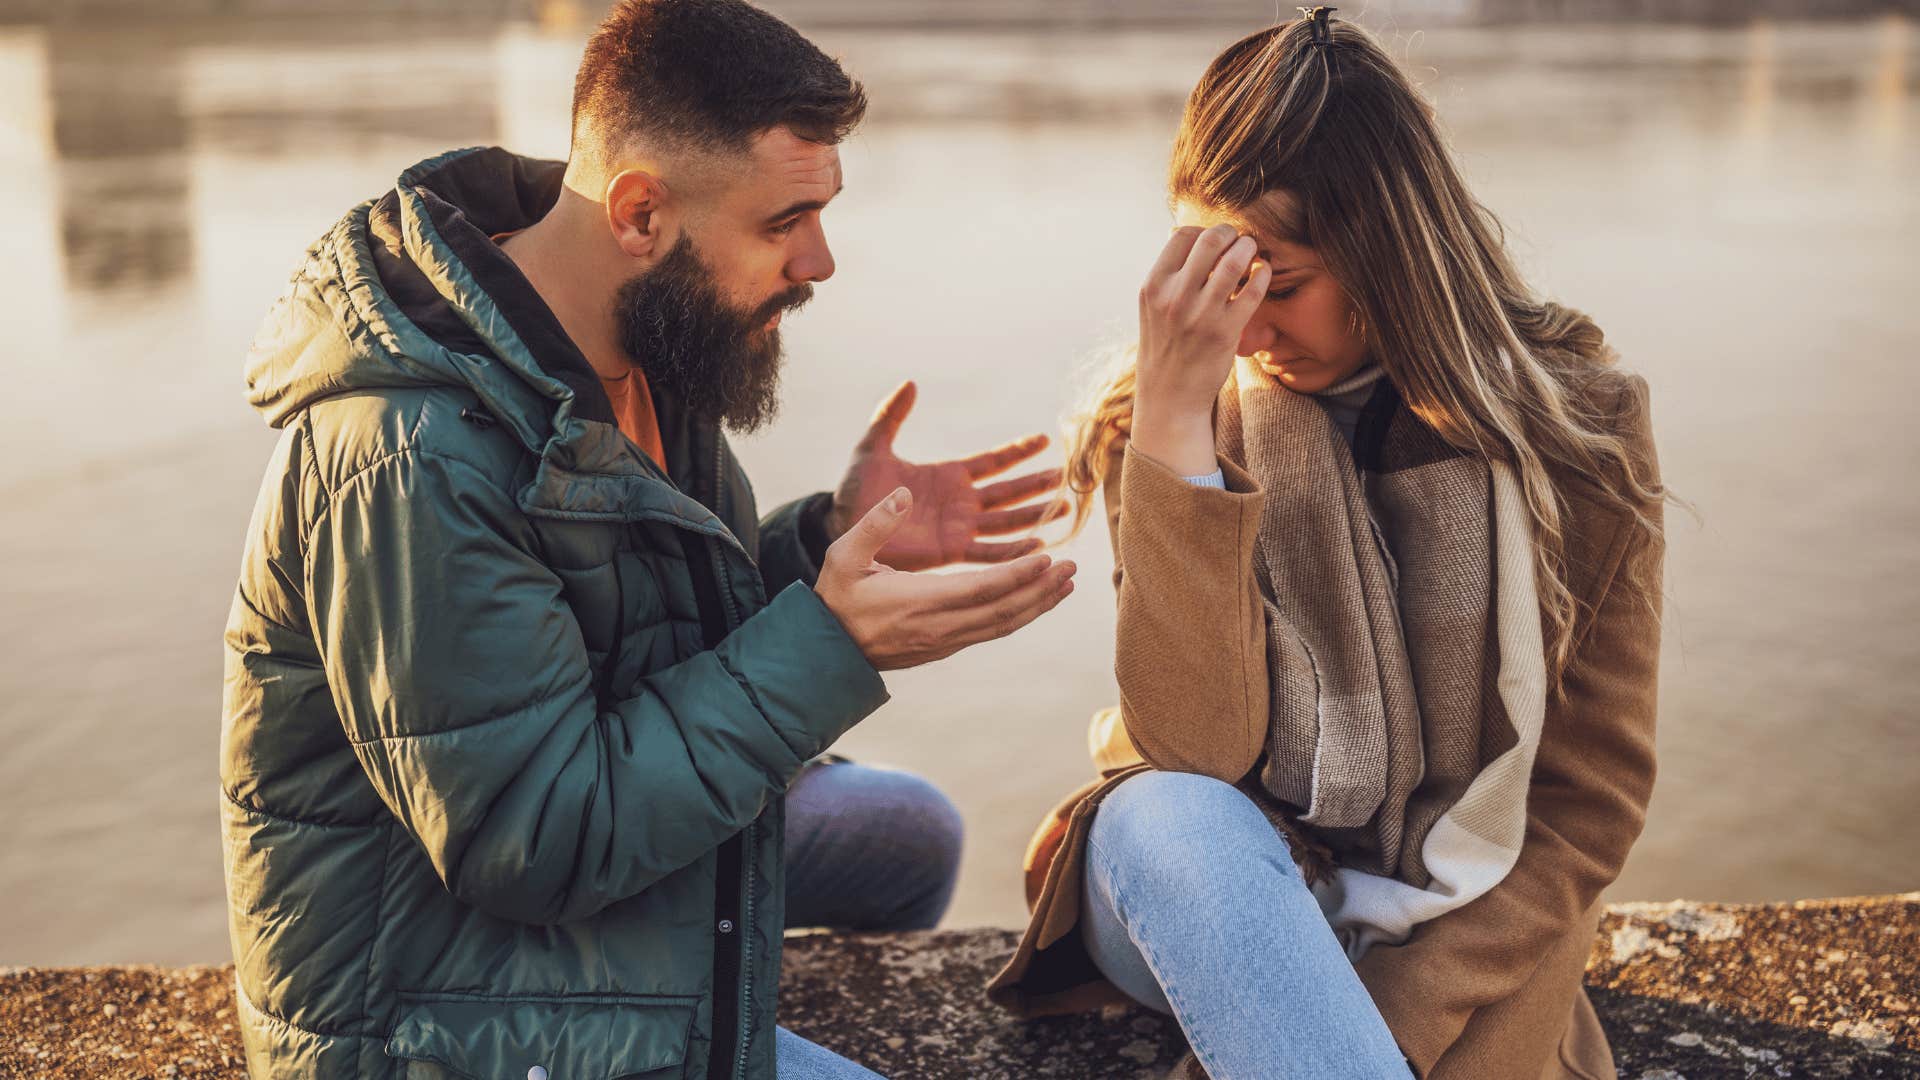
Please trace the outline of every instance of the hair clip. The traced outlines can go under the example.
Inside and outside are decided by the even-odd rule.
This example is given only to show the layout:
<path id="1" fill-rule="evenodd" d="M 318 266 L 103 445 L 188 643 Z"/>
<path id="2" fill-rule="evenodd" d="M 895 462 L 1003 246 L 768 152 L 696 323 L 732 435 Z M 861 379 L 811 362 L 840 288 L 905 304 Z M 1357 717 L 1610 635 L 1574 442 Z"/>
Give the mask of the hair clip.
<path id="1" fill-rule="evenodd" d="M 1302 6 L 1297 9 L 1308 23 L 1312 32 L 1311 45 L 1333 45 L 1330 18 L 1337 8 L 1329 6 L 1316 6 L 1310 7 Z"/>

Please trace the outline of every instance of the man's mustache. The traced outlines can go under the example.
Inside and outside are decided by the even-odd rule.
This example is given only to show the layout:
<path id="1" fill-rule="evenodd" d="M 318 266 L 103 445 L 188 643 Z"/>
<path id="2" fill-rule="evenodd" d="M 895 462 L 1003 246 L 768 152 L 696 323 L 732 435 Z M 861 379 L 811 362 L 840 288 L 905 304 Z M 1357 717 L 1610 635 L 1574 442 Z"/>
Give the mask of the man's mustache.
<path id="1" fill-rule="evenodd" d="M 801 284 L 777 294 L 755 311 L 750 321 L 755 325 L 763 323 L 778 312 L 792 310 L 797 311 L 813 299 L 814 291 L 810 284 Z"/>

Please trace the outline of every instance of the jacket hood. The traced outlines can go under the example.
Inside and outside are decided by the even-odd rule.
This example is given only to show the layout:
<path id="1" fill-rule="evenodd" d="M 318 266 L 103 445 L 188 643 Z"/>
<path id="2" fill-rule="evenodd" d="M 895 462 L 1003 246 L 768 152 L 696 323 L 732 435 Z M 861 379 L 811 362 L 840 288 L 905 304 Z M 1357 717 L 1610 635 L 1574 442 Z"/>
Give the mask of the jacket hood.
<path id="1" fill-rule="evenodd" d="M 490 237 L 535 223 L 558 198 L 565 164 L 521 157 L 498 148 L 456 150 L 422 162 L 403 172 L 390 192 L 353 208 L 308 250 L 286 293 L 269 312 L 250 349 L 245 371 L 249 403 L 274 427 L 282 427 L 311 404 L 333 395 L 362 390 L 446 386 L 467 388 L 536 455 L 606 435 L 578 430 L 580 421 L 614 422 L 610 406 L 594 372 L 524 276 Z"/>

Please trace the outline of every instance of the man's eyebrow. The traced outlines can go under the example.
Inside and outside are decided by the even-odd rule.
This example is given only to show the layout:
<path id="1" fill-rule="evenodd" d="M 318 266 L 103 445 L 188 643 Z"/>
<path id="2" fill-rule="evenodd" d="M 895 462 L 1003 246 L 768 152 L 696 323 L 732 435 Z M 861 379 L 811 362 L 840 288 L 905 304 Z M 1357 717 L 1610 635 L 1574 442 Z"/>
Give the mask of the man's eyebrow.
<path id="1" fill-rule="evenodd" d="M 768 216 L 766 220 L 771 223 L 808 211 L 823 209 L 832 198 L 837 196 L 844 188 L 844 181 L 834 189 L 833 193 L 824 199 L 804 200 L 793 203 L 774 214 Z"/>

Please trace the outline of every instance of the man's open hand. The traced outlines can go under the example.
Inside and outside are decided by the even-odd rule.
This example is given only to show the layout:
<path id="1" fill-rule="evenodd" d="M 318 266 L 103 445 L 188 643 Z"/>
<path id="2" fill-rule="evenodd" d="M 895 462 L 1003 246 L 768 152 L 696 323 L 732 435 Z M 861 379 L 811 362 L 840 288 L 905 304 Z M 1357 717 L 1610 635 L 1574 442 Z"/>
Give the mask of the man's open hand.
<path id="1" fill-rule="evenodd" d="M 904 486 L 912 493 L 911 508 L 876 561 L 898 570 L 923 570 L 959 562 L 1005 562 L 1039 550 L 1045 543 L 1037 537 L 1015 542 L 985 542 L 981 538 L 1019 533 L 1067 514 L 1067 503 L 1052 498 L 1063 478 L 1056 468 L 989 484 L 977 484 L 1031 458 L 1049 445 L 1046 435 L 1033 435 L 966 458 L 928 464 L 907 462 L 894 453 L 893 442 L 918 396 L 914 382 L 907 382 L 898 387 L 880 408 L 854 452 L 849 468 L 834 496 L 826 524 L 829 536 L 837 540 L 893 489 Z M 1047 501 L 1020 505 L 1046 495 Z"/>
<path id="2" fill-rule="evenodd" d="M 971 645 L 1011 634 L 1051 609 L 1072 592 L 1075 565 L 1067 560 L 1056 564 L 1045 554 L 1029 555 L 989 568 L 944 574 L 902 572 L 875 560 L 911 517 L 913 497 L 901 487 L 882 500 L 828 549 L 815 589 L 876 670 L 896 670 L 943 659 Z"/>

